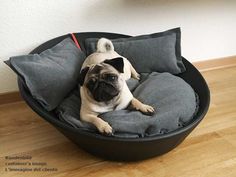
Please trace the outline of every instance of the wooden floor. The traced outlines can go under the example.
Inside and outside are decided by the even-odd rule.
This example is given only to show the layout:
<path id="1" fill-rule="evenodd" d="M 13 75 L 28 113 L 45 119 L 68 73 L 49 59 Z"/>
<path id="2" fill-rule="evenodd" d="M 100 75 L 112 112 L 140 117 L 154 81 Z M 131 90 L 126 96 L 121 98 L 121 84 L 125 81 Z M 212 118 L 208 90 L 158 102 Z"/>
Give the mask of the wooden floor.
<path id="1" fill-rule="evenodd" d="M 95 176 L 109 177 L 110 176 L 115 177 L 119 176 L 124 177 L 142 176 L 165 177 L 236 177 L 236 67 L 222 69 L 203 72 L 203 74 L 209 85 L 211 92 L 211 102 L 210 109 L 207 115 L 197 128 L 192 132 L 182 144 L 172 151 L 162 156 L 139 162 L 125 163 L 104 161 L 87 153 L 80 149 L 68 140 L 53 127 L 44 121 L 29 108 L 25 103 L 21 102 L 10 104 L 0 106 L 0 177 L 20 176 L 25 177 L 30 176 L 71 177 L 84 176 L 88 177 Z M 12 157 L 25 155 L 32 156 L 32 159 L 24 160 L 6 160 L 6 156 Z M 23 169 L 25 168 L 33 170 L 37 168 L 42 171 L 29 172 L 31 171 L 19 172 L 8 171 L 10 169 Z M 11 164 L 11 162 L 31 162 L 27 165 L 22 164 L 18 165 Z M 33 166 L 32 162 L 42 162 Z M 45 172 L 44 169 L 51 170 Z"/>

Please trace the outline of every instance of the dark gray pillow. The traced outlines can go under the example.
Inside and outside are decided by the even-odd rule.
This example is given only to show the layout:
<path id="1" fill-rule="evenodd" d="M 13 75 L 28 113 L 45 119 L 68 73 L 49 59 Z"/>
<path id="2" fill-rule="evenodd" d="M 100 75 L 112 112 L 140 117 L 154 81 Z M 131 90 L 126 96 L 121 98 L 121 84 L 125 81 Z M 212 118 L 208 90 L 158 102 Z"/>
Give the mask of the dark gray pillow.
<path id="1" fill-rule="evenodd" d="M 181 52 L 181 33 L 180 28 L 176 28 L 164 32 L 156 33 L 148 35 L 145 35 L 127 38 L 113 39 L 112 41 L 116 52 L 125 57 L 130 61 L 136 70 L 140 73 L 149 73 L 154 71 L 163 72 L 168 72 L 173 74 L 177 74 L 186 71 L 185 67 L 182 61 Z M 99 38 L 89 38 L 85 40 L 86 55 L 89 55 L 96 51 L 96 45 Z"/>
<path id="2" fill-rule="evenodd" d="M 128 80 L 127 85 L 132 87 L 134 97 L 146 104 L 152 105 L 155 108 L 156 112 L 152 117 L 145 115 L 138 111 L 133 110 L 131 111 L 126 109 L 107 112 L 98 116 L 108 122 L 113 127 L 114 137 L 135 138 L 146 136 L 154 136 L 167 133 L 183 127 L 191 121 L 198 110 L 199 101 L 197 96 L 191 86 L 182 79 L 169 73 L 158 73 L 154 72 L 150 74 L 141 74 L 141 78 L 140 82 L 134 79 Z M 81 103 L 79 89 L 77 89 L 56 108 L 56 112 L 60 120 L 69 124 L 74 127 L 93 132 L 97 131 L 96 127 L 89 123 L 84 122 L 80 120 L 80 109 Z"/>
<path id="3" fill-rule="evenodd" d="M 79 76 L 80 69 L 85 58 L 85 54 L 81 50 L 76 47 L 74 43 L 70 38 L 67 38 L 62 41 L 50 49 L 48 49 L 39 54 L 32 54 L 12 57 L 7 61 L 4 62 L 11 67 L 20 77 L 28 88 L 34 98 L 38 100 L 41 105 L 47 110 L 50 111 L 57 107 L 60 103 L 67 95 L 77 84 L 78 74 Z"/>

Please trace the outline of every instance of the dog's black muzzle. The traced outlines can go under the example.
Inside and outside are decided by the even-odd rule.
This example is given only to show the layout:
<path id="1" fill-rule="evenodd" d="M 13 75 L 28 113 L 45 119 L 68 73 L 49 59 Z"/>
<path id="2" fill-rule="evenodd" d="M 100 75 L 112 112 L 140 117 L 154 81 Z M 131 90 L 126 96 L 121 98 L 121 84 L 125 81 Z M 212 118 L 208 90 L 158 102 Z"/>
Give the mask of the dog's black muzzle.
<path id="1" fill-rule="evenodd" d="M 119 90 L 114 86 L 111 84 L 104 81 L 101 81 L 97 83 L 94 88 L 92 94 L 95 100 L 99 102 L 106 102 L 111 100 L 116 96 L 119 94 Z"/>

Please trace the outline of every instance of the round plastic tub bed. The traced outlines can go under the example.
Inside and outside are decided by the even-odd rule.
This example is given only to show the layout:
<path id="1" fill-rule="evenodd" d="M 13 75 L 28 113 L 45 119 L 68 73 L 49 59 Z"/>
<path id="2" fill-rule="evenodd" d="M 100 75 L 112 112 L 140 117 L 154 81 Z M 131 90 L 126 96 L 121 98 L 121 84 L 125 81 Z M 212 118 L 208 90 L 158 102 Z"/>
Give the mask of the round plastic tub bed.
<path id="1" fill-rule="evenodd" d="M 24 84 L 18 77 L 18 84 L 22 97 L 31 108 L 39 115 L 58 129 L 62 133 L 73 142 L 86 151 L 97 156 L 107 159 L 119 161 L 131 161 L 140 160 L 164 154 L 173 149 L 182 142 L 199 123 L 204 117 L 208 110 L 210 99 L 210 93 L 207 85 L 204 79 L 198 70 L 189 62 L 184 57 L 183 59 L 186 69 L 184 73 L 177 75 L 186 81 L 195 91 L 199 97 L 199 108 L 197 113 L 189 123 L 185 126 L 169 133 L 153 137 L 133 138 L 121 138 L 106 136 L 99 134 L 89 132 L 71 127 L 71 126 L 59 120 L 54 112 L 48 112 L 32 97 L 30 93 L 24 85 Z M 131 36 L 111 33 L 91 32 L 86 32 L 84 33 L 76 33 L 75 35 L 78 40 L 82 50 L 84 50 L 84 40 L 87 38 L 96 38 L 105 37 L 111 39 L 129 37 Z M 70 35 L 69 33 L 68 35 L 61 36 L 44 43 L 32 51 L 31 54 L 35 53 L 39 53 L 47 49 L 52 47 Z"/>

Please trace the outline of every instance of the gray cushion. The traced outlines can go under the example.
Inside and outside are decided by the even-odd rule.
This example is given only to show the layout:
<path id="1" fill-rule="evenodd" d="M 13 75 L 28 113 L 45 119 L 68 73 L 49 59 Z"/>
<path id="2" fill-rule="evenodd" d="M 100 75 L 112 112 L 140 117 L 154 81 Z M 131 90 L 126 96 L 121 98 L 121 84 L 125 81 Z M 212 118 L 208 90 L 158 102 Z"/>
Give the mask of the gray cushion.
<path id="1" fill-rule="evenodd" d="M 153 136 L 170 132 L 182 127 L 190 121 L 191 121 L 198 109 L 198 98 L 195 94 L 194 90 L 185 81 L 178 77 L 168 73 L 158 73 L 154 72 L 150 74 L 141 74 L 141 80 L 138 84 L 136 79 L 132 79 L 128 81 L 129 86 L 131 85 L 133 91 L 133 95 L 144 103 L 152 105 L 156 109 L 156 113 L 152 116 L 147 116 L 138 111 L 123 110 L 107 112 L 99 116 L 110 124 L 113 128 L 114 132 L 113 136 L 118 137 L 127 137 L 131 138 L 147 136 Z M 78 128 L 88 131 L 97 132 L 96 128 L 91 123 L 82 122 L 80 119 L 80 96 L 79 91 L 77 88 L 69 97 L 64 100 L 56 110 L 59 117 L 62 121 L 66 122 L 72 126 Z"/>
<path id="2" fill-rule="evenodd" d="M 77 84 L 77 79 L 83 62 L 85 58 L 85 54 L 81 50 L 76 47 L 74 43 L 70 38 L 67 38 L 62 41 L 50 49 L 46 50 L 39 54 L 32 54 L 12 57 L 6 62 L 23 80 L 26 86 L 29 90 L 33 97 L 38 100 L 41 105 L 47 110 L 50 111 L 57 107 L 58 105 L 68 94 Z"/>
<path id="3" fill-rule="evenodd" d="M 116 52 L 125 57 L 129 60 L 137 71 L 141 73 L 149 73 L 154 71 L 161 72 L 168 72 L 173 74 L 177 74 L 186 71 L 185 67 L 182 61 L 181 52 L 181 46 L 180 41 L 181 35 L 180 28 L 176 28 L 164 32 L 127 38 L 113 39 L 112 41 Z M 98 40 L 97 38 L 89 38 L 85 40 L 86 55 L 88 55 L 96 51 L 96 44 Z"/>

